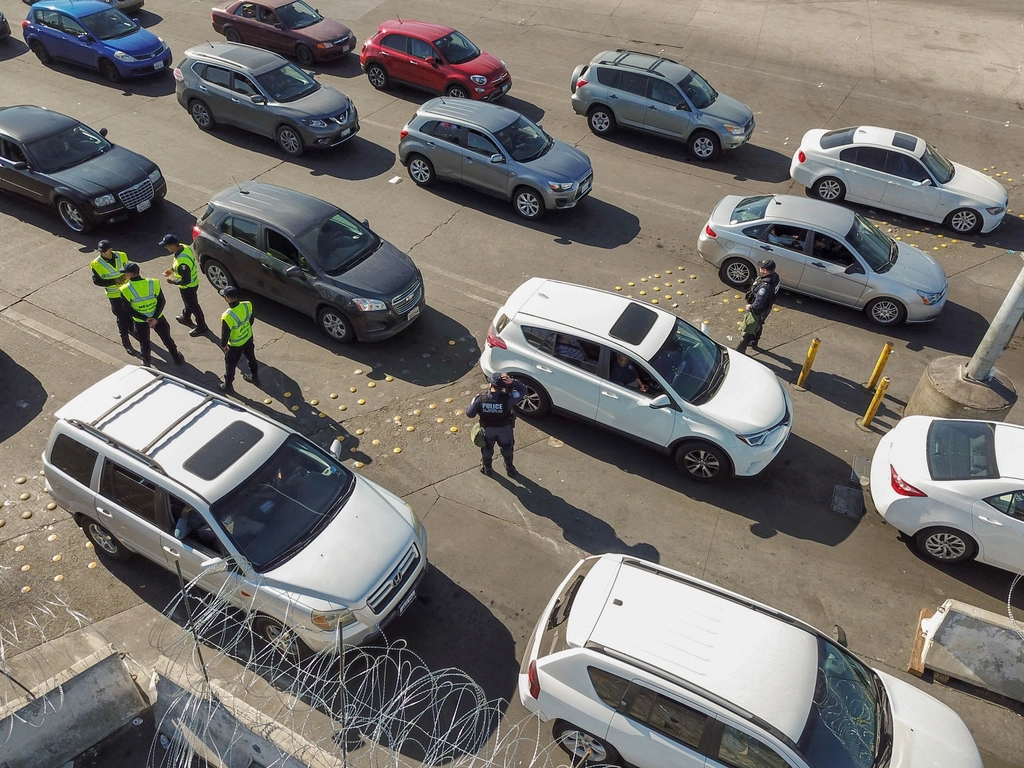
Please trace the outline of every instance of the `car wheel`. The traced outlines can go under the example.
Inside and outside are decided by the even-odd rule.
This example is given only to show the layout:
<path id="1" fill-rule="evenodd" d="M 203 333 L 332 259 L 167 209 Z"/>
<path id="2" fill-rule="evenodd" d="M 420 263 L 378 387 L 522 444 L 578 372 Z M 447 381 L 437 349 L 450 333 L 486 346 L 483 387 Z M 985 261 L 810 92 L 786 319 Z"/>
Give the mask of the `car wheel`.
<path id="1" fill-rule="evenodd" d="M 426 158 L 418 154 L 414 154 L 409 157 L 407 165 L 409 175 L 416 184 L 423 187 L 431 186 L 434 182 L 436 177 L 431 162 Z"/>
<path id="2" fill-rule="evenodd" d="M 709 443 L 701 441 L 692 441 L 680 445 L 675 452 L 675 459 L 677 466 L 685 475 L 694 480 L 702 482 L 714 482 L 726 479 L 731 475 L 731 465 L 728 457 L 723 450 Z"/>
<path id="3" fill-rule="evenodd" d="M 464 99 L 469 98 L 469 95 L 465 87 L 459 84 L 451 84 L 445 91 L 445 97 Z"/>
<path id="4" fill-rule="evenodd" d="M 923 530 L 917 533 L 914 538 L 915 546 L 925 557 L 938 562 L 950 564 L 962 563 L 972 559 L 976 556 L 978 548 L 976 542 L 969 536 L 952 528 L 936 527 Z"/>
<path id="5" fill-rule="evenodd" d="M 367 66 L 366 73 L 368 80 L 375 89 L 382 90 L 389 87 L 390 79 L 385 69 L 380 64 L 374 63 Z"/>
<path id="6" fill-rule="evenodd" d="M 892 298 L 882 297 L 871 301 L 865 308 L 865 312 L 870 321 L 878 325 L 886 327 L 898 325 L 906 319 L 906 310 L 902 303 Z"/>
<path id="7" fill-rule="evenodd" d="M 947 218 L 945 223 L 948 228 L 959 234 L 975 234 L 981 229 L 982 223 L 982 216 L 973 210 L 964 208 L 953 211 Z"/>
<path id="8" fill-rule="evenodd" d="M 207 278 L 213 287 L 219 291 L 230 285 L 237 287 L 229 271 L 218 261 L 214 259 L 209 259 L 203 266 L 203 270 Z"/>
<path id="9" fill-rule="evenodd" d="M 705 131 L 698 131 L 691 135 L 688 141 L 688 147 L 691 154 L 699 160 L 706 161 L 711 161 L 716 159 L 719 155 L 721 151 L 721 143 L 717 136 L 712 133 Z"/>
<path id="10" fill-rule="evenodd" d="M 279 146 L 285 153 L 292 157 L 298 157 L 303 153 L 304 149 L 303 141 L 297 129 L 289 125 L 283 125 L 278 127 L 276 134 L 276 139 Z"/>
<path id="11" fill-rule="evenodd" d="M 31 50 L 37 57 L 42 64 L 49 65 L 52 63 L 53 59 L 43 43 L 37 39 L 33 39 L 30 43 L 29 46 Z"/>
<path id="12" fill-rule="evenodd" d="M 82 212 L 81 208 L 76 204 L 66 198 L 59 198 L 57 201 L 57 210 L 64 223 L 68 228 L 77 233 L 82 233 L 86 232 L 91 228 L 91 224 Z"/>
<path id="13" fill-rule="evenodd" d="M 553 737 L 557 744 L 573 758 L 572 762 L 573 766 L 584 765 L 620 765 L 620 758 L 618 752 L 608 743 L 590 733 L 563 721 L 556 721 L 553 730 Z"/>
<path id="14" fill-rule="evenodd" d="M 295 56 L 299 63 L 304 67 L 311 67 L 315 61 L 312 50 L 308 46 L 300 44 L 295 48 Z"/>
<path id="15" fill-rule="evenodd" d="M 548 394 L 541 386 L 531 379 L 523 377 L 513 376 L 515 380 L 526 388 L 526 394 L 516 407 L 518 412 L 524 416 L 541 418 L 549 414 L 551 410 L 551 400 Z"/>
<path id="16" fill-rule="evenodd" d="M 99 523 L 90 519 L 85 519 L 83 527 L 87 537 L 92 543 L 95 549 L 104 556 L 112 560 L 122 562 L 131 558 L 132 554 L 118 539 Z"/>
<path id="17" fill-rule="evenodd" d="M 730 286 L 737 289 L 741 289 L 745 288 L 751 284 L 755 278 L 756 274 L 756 270 L 750 262 L 743 258 L 738 257 L 734 257 L 726 260 L 721 266 L 719 272 L 721 280 Z"/>
<path id="18" fill-rule="evenodd" d="M 193 99 L 189 104 L 189 113 L 196 125 L 203 131 L 211 131 L 215 126 L 215 120 L 207 105 L 202 101 L 198 99 Z"/>
<path id="19" fill-rule="evenodd" d="M 223 29 L 224 36 L 227 42 L 234 43 L 241 43 L 241 37 L 238 31 L 232 27 L 228 26 Z"/>
<path id="20" fill-rule="evenodd" d="M 614 132 L 616 128 L 616 121 L 614 115 L 611 110 L 603 106 L 599 105 L 591 108 L 588 112 L 588 125 L 593 133 L 600 136 L 606 136 Z"/>
<path id="21" fill-rule="evenodd" d="M 320 310 L 318 314 L 318 323 L 323 331 L 336 341 L 342 343 L 350 343 L 356 340 L 354 329 L 346 317 L 338 309 L 327 307 Z"/>
<path id="22" fill-rule="evenodd" d="M 99 70 L 103 77 L 110 82 L 115 83 L 121 82 L 122 78 L 116 66 L 110 61 L 106 59 L 99 59 Z"/>
<path id="23" fill-rule="evenodd" d="M 257 616 L 253 623 L 254 632 L 276 652 L 286 660 L 296 663 L 308 658 L 312 653 L 308 646 L 298 637 L 294 630 L 287 628 L 278 620 L 264 616 Z"/>
<path id="24" fill-rule="evenodd" d="M 513 204 L 517 212 L 522 217 L 529 220 L 535 220 L 540 218 L 544 215 L 545 209 L 544 201 L 541 195 L 533 189 L 528 187 L 521 187 L 515 191 L 513 198 Z"/>
<path id="25" fill-rule="evenodd" d="M 833 177 L 823 177 L 815 182 L 811 189 L 813 195 L 823 201 L 840 203 L 845 197 L 846 192 L 844 184 L 838 179 Z"/>

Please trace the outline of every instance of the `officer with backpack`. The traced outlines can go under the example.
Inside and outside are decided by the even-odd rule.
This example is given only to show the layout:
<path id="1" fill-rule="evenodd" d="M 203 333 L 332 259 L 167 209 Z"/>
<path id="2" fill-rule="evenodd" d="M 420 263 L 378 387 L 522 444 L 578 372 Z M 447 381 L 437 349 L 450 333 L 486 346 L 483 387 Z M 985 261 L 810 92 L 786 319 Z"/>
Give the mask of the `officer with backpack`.
<path id="1" fill-rule="evenodd" d="M 491 476 L 495 442 L 499 446 L 505 465 L 506 473 L 510 478 L 519 475 L 513 464 L 515 408 L 525 396 L 525 389 L 508 374 L 496 372 L 490 376 L 488 393 L 475 396 L 465 412 L 468 417 L 473 418 L 479 415 L 484 443 L 480 446 L 482 459 L 480 472 L 486 476 Z"/>
<path id="2" fill-rule="evenodd" d="M 780 279 L 776 272 L 776 264 L 772 259 L 758 261 L 759 275 L 746 294 L 746 310 L 757 321 L 753 329 L 744 333 L 742 338 L 736 348 L 738 352 L 745 353 L 747 346 L 753 346 L 756 350 L 763 330 L 764 323 L 771 312 L 775 299 L 780 287 Z"/>

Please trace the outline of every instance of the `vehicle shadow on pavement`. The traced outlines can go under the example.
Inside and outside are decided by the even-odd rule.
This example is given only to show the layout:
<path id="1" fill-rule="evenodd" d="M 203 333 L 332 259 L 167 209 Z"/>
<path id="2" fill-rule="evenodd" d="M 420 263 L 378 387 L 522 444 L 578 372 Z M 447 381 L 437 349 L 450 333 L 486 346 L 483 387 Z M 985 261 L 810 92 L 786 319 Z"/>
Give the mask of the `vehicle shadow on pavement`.
<path id="1" fill-rule="evenodd" d="M 15 435 L 41 412 L 47 401 L 47 392 L 39 380 L 28 370 L 17 363 L 4 351 L 0 349 L 0 390 L 6 394 L 0 400 L 0 443 Z"/>
<path id="2" fill-rule="evenodd" d="M 61 61 L 53 61 L 47 68 L 78 79 L 114 90 L 121 90 L 124 96 L 138 95 L 152 98 L 170 95 L 175 92 L 175 82 L 170 71 L 173 67 L 169 66 L 168 70 L 143 77 L 124 79 L 119 82 L 112 82 L 97 71 Z"/>
<path id="3" fill-rule="evenodd" d="M 305 167 L 309 170 L 311 176 L 326 176 L 338 179 L 353 181 L 369 179 L 386 173 L 395 165 L 397 158 L 395 152 L 357 135 L 340 146 L 321 151 L 310 150 L 298 158 L 289 158 L 277 148 L 276 153 L 294 165 Z M 276 144 L 270 143 L 267 148 L 268 152 L 275 150 Z"/>
<path id="4" fill-rule="evenodd" d="M 322 62 L 316 62 L 310 67 L 303 68 L 318 74 L 345 79 L 352 79 L 364 76 L 359 63 L 359 51 L 355 50 L 334 60 Z"/>
<path id="5" fill-rule="evenodd" d="M 10 36 L 3 45 L 0 45 L 0 62 L 15 58 L 29 52 L 29 48 L 20 40 Z"/>
<path id="6" fill-rule="evenodd" d="M 147 29 L 156 25 L 163 21 L 163 17 L 147 9 L 137 9 L 134 13 L 128 15 L 138 22 L 140 26 Z"/>
<path id="7" fill-rule="evenodd" d="M 791 157 L 768 148 L 749 143 L 735 150 L 723 152 L 714 165 L 716 169 L 733 175 L 733 179 L 740 182 L 755 181 L 774 183 L 787 182 L 790 178 Z"/>

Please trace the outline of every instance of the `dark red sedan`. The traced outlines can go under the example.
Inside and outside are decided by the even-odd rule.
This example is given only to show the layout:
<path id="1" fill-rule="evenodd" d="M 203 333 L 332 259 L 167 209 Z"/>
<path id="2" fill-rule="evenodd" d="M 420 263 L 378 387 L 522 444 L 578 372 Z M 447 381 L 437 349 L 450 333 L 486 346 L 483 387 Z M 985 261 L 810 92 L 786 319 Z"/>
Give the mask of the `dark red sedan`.
<path id="1" fill-rule="evenodd" d="M 324 17 L 302 0 L 286 2 L 282 0 L 267 0 L 263 2 L 252 2 L 248 0 L 234 0 L 214 7 L 212 11 L 212 20 L 215 31 L 224 35 L 229 42 L 243 43 L 293 56 L 304 66 L 311 66 L 314 62 L 331 60 L 344 55 L 354 48 L 355 37 L 347 26 Z"/>
<path id="2" fill-rule="evenodd" d="M 370 82 L 376 89 L 385 89 L 392 81 L 451 97 L 492 101 L 507 93 L 511 86 L 511 79 L 504 62 L 481 50 L 459 32 L 450 27 L 421 21 L 389 20 L 380 25 L 376 34 L 362 45 L 360 63 Z"/>

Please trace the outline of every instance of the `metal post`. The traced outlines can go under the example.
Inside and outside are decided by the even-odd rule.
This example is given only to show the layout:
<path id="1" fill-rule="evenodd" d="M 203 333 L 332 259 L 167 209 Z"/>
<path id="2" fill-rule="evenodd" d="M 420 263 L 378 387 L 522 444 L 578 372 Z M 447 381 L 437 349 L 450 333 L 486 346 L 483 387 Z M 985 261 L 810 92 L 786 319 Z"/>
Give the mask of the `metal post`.
<path id="1" fill-rule="evenodd" d="M 196 628 L 195 628 L 193 616 L 188 594 L 181 569 L 179 560 L 175 558 L 175 564 L 181 592 L 185 605 L 189 628 L 194 637 L 196 653 L 197 653 L 201 669 L 208 688 L 210 687 L 210 681 L 206 665 L 201 652 L 200 642 Z"/>
<path id="2" fill-rule="evenodd" d="M 808 376 L 819 346 L 821 342 L 819 338 L 814 338 L 811 343 L 805 360 L 796 383 L 796 387 L 803 387 Z"/>
<path id="3" fill-rule="evenodd" d="M 995 363 L 1006 348 L 1018 323 L 1024 314 L 1024 269 L 1022 269 L 1007 295 L 984 337 L 967 366 L 965 373 L 966 378 L 978 382 L 987 381 L 990 377 Z"/>
<path id="4" fill-rule="evenodd" d="M 877 385 L 889 357 L 894 347 L 893 343 L 887 341 L 882 350 L 871 375 L 868 381 L 863 386 L 868 389 L 874 389 Z"/>
<path id="5" fill-rule="evenodd" d="M 883 377 L 879 383 L 871 402 L 864 416 L 861 420 L 861 426 L 868 427 L 875 417 L 878 409 L 890 383 L 889 377 Z"/>

